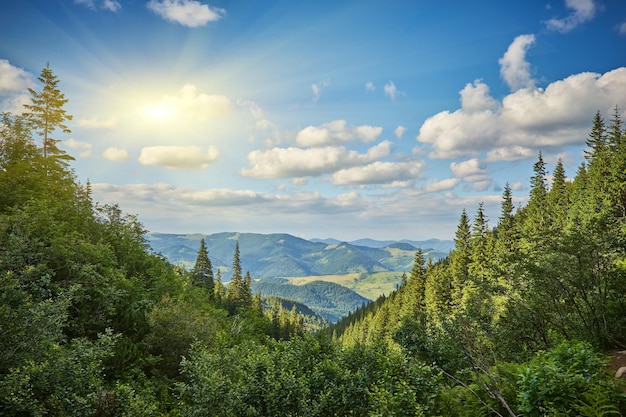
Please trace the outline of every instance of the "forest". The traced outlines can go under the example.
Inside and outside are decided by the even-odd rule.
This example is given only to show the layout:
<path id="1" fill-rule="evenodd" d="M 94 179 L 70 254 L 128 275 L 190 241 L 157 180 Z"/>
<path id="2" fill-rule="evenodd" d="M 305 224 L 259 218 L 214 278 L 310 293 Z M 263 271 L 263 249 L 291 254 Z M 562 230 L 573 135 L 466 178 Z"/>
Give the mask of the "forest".
<path id="1" fill-rule="evenodd" d="M 39 78 L 41 90 L 30 89 L 31 101 L 21 114 L 3 113 L 0 125 L 0 416 L 609 416 L 626 414 L 626 385 L 609 370 L 607 351 L 626 349 L 626 136 L 617 106 L 607 123 L 600 112 L 591 115 L 585 162 L 570 179 L 559 162 L 550 174 L 540 152 L 534 167 L 528 204 L 515 206 L 509 185 L 503 191 L 500 217 L 492 228 L 480 204 L 471 219 L 465 209 L 460 215 L 453 251 L 443 260 L 426 262 L 422 250 L 416 252 L 412 269 L 395 292 L 355 311 L 336 324 L 312 330 L 295 308 L 286 309 L 277 301 L 264 307 L 260 294 L 252 295 L 250 274 L 241 269 L 239 243 L 235 249 L 229 278 L 213 268 L 203 241 L 192 269 L 177 267 L 149 249 L 144 228 L 135 214 L 125 213 L 119 206 L 94 203 L 89 182 L 81 184 L 71 167 L 72 157 L 60 148 L 54 132 L 69 132 L 65 97 L 52 70 L 46 64 Z"/>

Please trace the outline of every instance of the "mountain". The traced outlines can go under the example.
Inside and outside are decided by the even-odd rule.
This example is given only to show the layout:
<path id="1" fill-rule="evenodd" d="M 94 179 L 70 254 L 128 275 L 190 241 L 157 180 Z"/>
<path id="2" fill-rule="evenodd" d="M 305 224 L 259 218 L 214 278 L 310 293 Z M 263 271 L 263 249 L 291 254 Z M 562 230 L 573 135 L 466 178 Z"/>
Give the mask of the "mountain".
<path id="1" fill-rule="evenodd" d="M 416 241 L 404 239 L 399 241 L 393 240 L 377 240 L 366 238 L 346 242 L 354 245 L 375 248 L 383 248 L 398 243 L 406 243 L 417 248 L 422 248 L 423 250 L 430 249 L 447 253 L 454 248 L 454 243 L 452 240 L 430 239 L 422 241 Z M 342 242 L 331 238 L 322 239 L 314 238 L 309 241 L 313 242 L 331 244 L 337 244 Z"/>
<path id="2" fill-rule="evenodd" d="M 259 292 L 265 296 L 275 296 L 287 299 L 296 300 L 305 305 L 317 314 L 332 322 L 336 322 L 342 317 L 362 306 L 367 304 L 371 301 L 357 294 L 353 291 L 338 284 L 330 282 L 316 281 L 302 285 L 293 285 L 287 282 L 282 283 L 276 282 L 268 282 L 261 280 L 252 283 L 252 289 L 253 293 Z"/>
<path id="3" fill-rule="evenodd" d="M 328 242 L 307 240 L 287 234 L 265 234 L 224 232 L 209 235 L 195 234 L 173 234 L 151 233 L 147 235 L 148 242 L 154 251 L 163 255 L 172 263 L 191 269 L 194 265 L 201 239 L 204 238 L 210 259 L 215 269 L 220 269 L 226 282 L 231 268 L 235 245 L 239 242 L 242 269 L 251 273 L 254 278 L 287 277 L 357 273 L 371 273 L 389 271 L 408 271 L 412 268 L 413 258 L 419 246 L 427 256 L 437 260 L 446 256 L 452 241 L 441 241 L 434 239 L 422 242 L 405 240 L 401 241 L 375 241 L 371 239 L 364 239 L 350 243 L 332 240 Z M 428 242 L 432 247 L 426 246 Z"/>

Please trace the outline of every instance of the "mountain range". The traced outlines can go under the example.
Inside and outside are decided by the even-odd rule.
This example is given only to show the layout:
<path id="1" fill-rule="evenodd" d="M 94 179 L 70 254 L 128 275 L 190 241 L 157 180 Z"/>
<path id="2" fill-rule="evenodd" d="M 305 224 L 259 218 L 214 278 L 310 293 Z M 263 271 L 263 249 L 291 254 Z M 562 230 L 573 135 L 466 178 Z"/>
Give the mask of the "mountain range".
<path id="1" fill-rule="evenodd" d="M 319 316 L 333 322 L 382 295 L 388 294 L 395 289 L 401 280 L 402 273 L 411 271 L 418 248 L 435 261 L 446 256 L 453 246 L 453 242 L 433 239 L 425 241 L 381 241 L 366 239 L 350 242 L 344 242 L 329 238 L 307 240 L 286 234 L 225 233 L 207 234 L 175 234 L 149 233 L 146 238 L 154 251 L 163 255 L 173 264 L 180 265 L 189 270 L 194 267 L 201 239 L 205 239 L 205 243 L 214 271 L 220 271 L 225 285 L 230 281 L 235 245 L 239 243 L 241 267 L 243 271 L 249 271 L 253 278 L 252 289 L 254 293 L 260 292 L 264 298 L 277 296 L 286 309 L 289 299 L 304 304 Z"/>
<path id="2" fill-rule="evenodd" d="M 446 256 L 453 246 L 453 241 L 433 239 L 422 241 L 379 241 L 371 239 L 365 239 L 349 242 L 344 242 L 333 239 L 317 239 L 307 240 L 287 234 L 265 234 L 224 232 L 209 235 L 197 234 L 175 234 L 149 233 L 146 238 L 154 251 L 163 255 L 171 262 L 189 269 L 193 267 L 200 244 L 200 239 L 204 238 L 211 262 L 215 270 L 220 269 L 224 281 L 228 281 L 236 243 L 239 243 L 242 270 L 251 272 L 252 277 L 258 279 L 276 277 L 294 277 L 356 273 L 370 273 L 388 271 L 407 272 L 411 270 L 416 251 L 421 247 L 426 256 L 436 261 Z"/>

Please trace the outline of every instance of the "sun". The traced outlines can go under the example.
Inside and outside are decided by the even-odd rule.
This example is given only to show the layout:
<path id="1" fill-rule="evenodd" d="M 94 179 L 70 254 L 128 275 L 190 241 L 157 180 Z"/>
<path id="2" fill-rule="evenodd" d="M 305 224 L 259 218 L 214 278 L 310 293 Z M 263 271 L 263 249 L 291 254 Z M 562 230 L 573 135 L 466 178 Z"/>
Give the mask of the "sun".
<path id="1" fill-rule="evenodd" d="M 145 112 L 147 117 L 154 120 L 162 120 L 169 119 L 173 114 L 173 109 L 169 106 L 162 104 L 155 104 L 147 107 Z"/>

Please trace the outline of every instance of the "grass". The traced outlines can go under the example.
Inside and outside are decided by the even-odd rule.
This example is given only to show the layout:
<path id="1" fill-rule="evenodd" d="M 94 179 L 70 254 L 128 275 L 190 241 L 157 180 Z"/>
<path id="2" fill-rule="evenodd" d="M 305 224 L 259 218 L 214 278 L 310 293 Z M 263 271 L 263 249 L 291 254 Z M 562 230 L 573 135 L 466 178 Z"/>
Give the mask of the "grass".
<path id="1" fill-rule="evenodd" d="M 303 285 L 315 281 L 326 281 L 336 283 L 351 289 L 360 295 L 371 300 L 375 300 L 381 295 L 388 295 L 395 290 L 397 285 L 401 282 L 402 272 L 377 272 L 375 273 L 356 273 L 329 275 L 298 277 L 292 277 L 286 278 L 294 285 Z"/>

